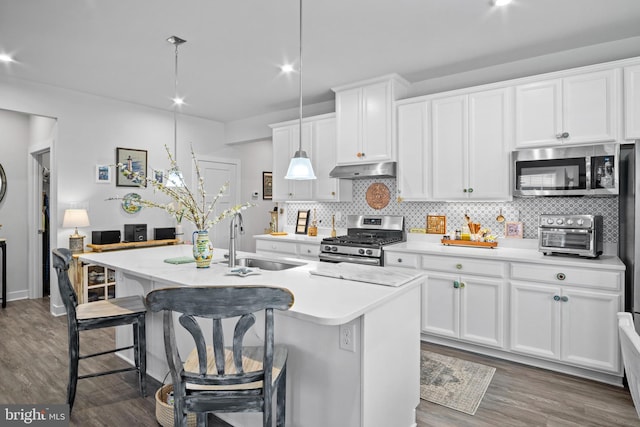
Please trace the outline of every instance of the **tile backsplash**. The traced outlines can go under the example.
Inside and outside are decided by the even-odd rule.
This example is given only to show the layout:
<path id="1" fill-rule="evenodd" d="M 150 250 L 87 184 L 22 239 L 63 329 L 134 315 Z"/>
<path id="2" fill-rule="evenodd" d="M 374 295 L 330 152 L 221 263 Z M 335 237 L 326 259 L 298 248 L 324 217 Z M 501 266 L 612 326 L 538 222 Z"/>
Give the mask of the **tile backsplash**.
<path id="1" fill-rule="evenodd" d="M 396 191 L 396 180 L 392 178 L 386 179 L 361 179 L 353 181 L 353 201 L 338 203 L 287 203 L 286 225 L 295 225 L 298 210 L 316 209 L 316 214 L 320 227 L 331 227 L 331 215 L 339 211 L 342 216 L 340 221 L 336 221 L 336 228 L 346 228 L 346 215 L 370 215 L 374 214 L 387 215 L 404 215 L 406 229 L 426 227 L 426 218 L 427 214 L 447 215 L 447 232 L 451 233 L 462 226 L 466 212 L 474 222 L 480 222 L 482 226 L 490 228 L 494 234 L 500 237 L 504 236 L 504 225 L 496 221 L 500 208 L 507 221 L 522 221 L 524 226 L 524 238 L 537 238 L 537 226 L 538 216 L 542 213 L 577 214 L 587 214 L 602 215 L 604 220 L 604 234 L 603 239 L 605 243 L 618 243 L 618 197 L 563 197 L 517 198 L 509 202 L 406 202 L 398 203 L 395 197 Z M 376 181 L 385 184 L 390 190 L 391 200 L 385 208 L 378 210 L 372 208 L 368 205 L 365 197 L 368 187 Z"/>

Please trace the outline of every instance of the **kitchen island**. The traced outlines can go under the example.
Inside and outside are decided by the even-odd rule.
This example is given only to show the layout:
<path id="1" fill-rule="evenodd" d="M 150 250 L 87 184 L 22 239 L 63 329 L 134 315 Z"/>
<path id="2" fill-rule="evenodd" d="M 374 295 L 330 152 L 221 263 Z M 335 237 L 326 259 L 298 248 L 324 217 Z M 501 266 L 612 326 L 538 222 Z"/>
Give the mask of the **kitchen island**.
<path id="1" fill-rule="evenodd" d="M 229 269 L 223 262 L 226 250 L 216 248 L 211 268 L 198 270 L 193 263 L 174 265 L 162 261 L 168 258 L 182 257 L 191 255 L 191 245 L 174 246 L 81 255 L 81 261 L 106 266 L 116 271 L 116 296 L 145 295 L 152 290 L 169 286 L 232 285 L 269 285 L 286 287 L 294 293 L 295 303 L 288 312 L 276 312 L 276 343 L 285 344 L 289 349 L 287 384 L 287 426 L 416 426 L 415 409 L 419 402 L 420 362 L 420 286 L 423 277 L 418 271 L 410 281 L 400 287 L 382 286 L 309 274 L 320 266 L 315 261 L 287 259 L 297 267 L 280 271 L 260 270 L 260 274 L 243 277 L 228 275 Z M 149 313 L 147 320 L 147 359 L 148 373 L 161 382 L 168 371 L 164 349 L 161 313 Z M 235 425 L 260 425 L 260 414 L 221 414 L 221 418 Z M 254 336 L 247 335 L 246 344 L 257 344 L 263 332 L 263 323 L 259 320 L 253 328 Z M 116 342 L 131 342 L 130 331 L 120 328 L 116 333 Z M 189 351 L 193 346 L 184 336 L 179 338 L 182 353 Z M 239 252 L 238 257 L 259 256 Z M 132 360 L 132 355 L 124 353 L 123 357 Z M 225 339 L 233 335 L 226 331 Z"/>

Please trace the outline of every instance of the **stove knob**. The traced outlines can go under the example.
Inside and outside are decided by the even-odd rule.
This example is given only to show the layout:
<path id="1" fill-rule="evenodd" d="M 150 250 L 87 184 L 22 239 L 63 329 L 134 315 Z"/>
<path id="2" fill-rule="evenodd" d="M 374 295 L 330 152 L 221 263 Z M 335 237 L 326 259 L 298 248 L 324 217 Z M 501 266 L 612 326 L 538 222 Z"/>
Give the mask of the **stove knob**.
<path id="1" fill-rule="evenodd" d="M 359 249 L 358 252 L 361 256 L 362 255 L 365 253 L 365 250 L 363 249 Z"/>
<path id="2" fill-rule="evenodd" d="M 575 222 L 571 219 L 567 219 L 566 223 L 567 225 L 571 225 Z"/>
<path id="3" fill-rule="evenodd" d="M 578 219 L 577 221 L 577 225 L 581 226 L 584 225 L 584 220 L 582 219 Z"/>
<path id="4" fill-rule="evenodd" d="M 372 255 L 373 253 L 374 252 L 370 249 L 367 249 L 366 252 L 367 255 Z"/>
<path id="5" fill-rule="evenodd" d="M 328 252 L 329 251 L 331 251 L 331 246 L 328 246 L 328 245 L 324 247 L 324 250 Z"/>
<path id="6" fill-rule="evenodd" d="M 561 218 L 560 218 L 556 220 L 556 222 L 558 225 L 562 225 L 564 222 L 565 221 Z"/>
<path id="7" fill-rule="evenodd" d="M 552 223 L 553 225 L 554 221 L 552 218 L 548 218 L 550 219 L 547 219 L 547 224 L 551 225 Z"/>
<path id="8" fill-rule="evenodd" d="M 331 251 L 336 252 L 338 251 L 338 247 L 336 246 L 335 246 L 331 248 Z"/>

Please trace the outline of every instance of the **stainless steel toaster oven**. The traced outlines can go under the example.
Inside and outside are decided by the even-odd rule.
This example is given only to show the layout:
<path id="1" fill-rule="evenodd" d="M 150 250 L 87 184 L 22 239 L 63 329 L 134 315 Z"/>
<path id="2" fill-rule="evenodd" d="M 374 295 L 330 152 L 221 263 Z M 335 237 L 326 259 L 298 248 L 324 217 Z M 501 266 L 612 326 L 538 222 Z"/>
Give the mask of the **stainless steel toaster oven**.
<path id="1" fill-rule="evenodd" d="M 546 255 L 555 254 L 561 254 L 576 255 L 591 258 L 596 258 L 603 253 L 603 218 L 599 215 L 573 215 L 551 214 L 541 214 L 539 220 L 539 251 Z"/>

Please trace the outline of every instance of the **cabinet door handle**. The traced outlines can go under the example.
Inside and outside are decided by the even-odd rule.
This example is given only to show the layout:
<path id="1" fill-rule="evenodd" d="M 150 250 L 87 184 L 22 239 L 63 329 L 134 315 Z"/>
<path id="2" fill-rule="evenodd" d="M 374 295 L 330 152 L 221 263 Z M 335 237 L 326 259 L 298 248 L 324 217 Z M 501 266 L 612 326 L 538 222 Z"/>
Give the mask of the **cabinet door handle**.
<path id="1" fill-rule="evenodd" d="M 462 267 L 462 264 L 459 263 L 455 265 L 455 268 L 459 270 L 462 269 L 463 265 Z"/>
<path id="2" fill-rule="evenodd" d="M 474 191 L 473 188 L 469 188 L 468 191 L 470 193 L 472 193 Z"/>
<path id="3" fill-rule="evenodd" d="M 567 302 L 569 300 L 567 296 L 563 296 L 562 298 L 561 296 L 561 301 L 563 302 Z"/>
<path id="4" fill-rule="evenodd" d="M 402 197 L 398 196 L 397 198 L 397 202 L 400 203 L 402 203 L 404 199 Z"/>
<path id="5" fill-rule="evenodd" d="M 311 253 L 311 250 L 309 249 L 307 249 L 307 253 Z"/>
<path id="6" fill-rule="evenodd" d="M 563 273 L 557 273 L 556 276 L 557 279 L 560 280 L 564 280 L 566 279 L 566 275 Z"/>
<path id="7" fill-rule="evenodd" d="M 333 191 L 331 193 L 332 196 L 335 196 L 336 193 Z"/>
<path id="8" fill-rule="evenodd" d="M 556 295 L 555 294 L 553 298 L 555 302 L 556 301 L 560 301 L 561 297 L 560 299 L 560 296 Z"/>
<path id="9" fill-rule="evenodd" d="M 464 193 L 467 193 L 468 191 L 467 187 L 466 189 L 465 187 L 463 190 Z"/>
<path id="10" fill-rule="evenodd" d="M 364 153 L 359 152 L 355 155 L 359 158 L 364 157 Z"/>
<path id="11" fill-rule="evenodd" d="M 456 280 L 456 281 L 453 282 L 453 286 L 456 290 L 457 289 L 460 287 L 460 282 Z"/>
<path id="12" fill-rule="evenodd" d="M 465 287 L 465 283 L 464 282 L 460 282 L 460 288 L 464 288 Z"/>
<path id="13" fill-rule="evenodd" d="M 558 139 L 565 139 L 569 137 L 569 133 L 567 132 L 562 132 L 564 133 L 557 134 L 556 137 Z"/>

